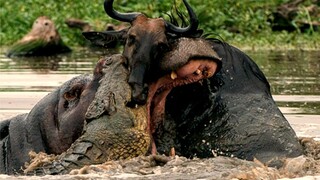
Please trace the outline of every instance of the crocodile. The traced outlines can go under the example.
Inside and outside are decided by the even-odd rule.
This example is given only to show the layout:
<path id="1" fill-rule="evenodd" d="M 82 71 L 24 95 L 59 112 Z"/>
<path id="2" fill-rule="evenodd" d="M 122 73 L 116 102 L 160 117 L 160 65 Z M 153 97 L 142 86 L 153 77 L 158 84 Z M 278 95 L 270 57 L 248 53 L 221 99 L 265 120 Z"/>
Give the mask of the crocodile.
<path id="1" fill-rule="evenodd" d="M 99 86 L 94 98 L 87 110 L 85 114 L 85 121 L 82 135 L 75 141 L 67 151 L 57 156 L 54 161 L 47 163 L 28 172 L 24 172 L 29 175 L 60 174 L 64 174 L 68 173 L 73 169 L 79 168 L 86 165 L 99 164 L 112 160 L 126 159 L 146 154 L 149 150 L 151 139 L 149 133 L 146 131 L 147 127 L 147 109 L 145 105 L 130 108 L 127 105 L 131 98 L 131 89 L 127 81 L 129 72 L 124 65 L 124 57 L 118 54 L 100 59 L 100 63 L 103 62 L 103 76 L 99 82 Z"/>

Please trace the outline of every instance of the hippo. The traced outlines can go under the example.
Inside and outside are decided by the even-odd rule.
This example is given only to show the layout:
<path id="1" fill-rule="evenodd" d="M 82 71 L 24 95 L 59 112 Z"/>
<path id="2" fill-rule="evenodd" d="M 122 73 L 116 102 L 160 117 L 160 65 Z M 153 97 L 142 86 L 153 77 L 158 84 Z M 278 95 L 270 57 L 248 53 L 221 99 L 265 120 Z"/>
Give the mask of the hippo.
<path id="1" fill-rule="evenodd" d="M 82 134 L 86 110 L 93 100 L 99 84 L 99 81 L 102 76 L 102 64 L 99 62 L 94 70 L 93 76 L 86 74 L 75 77 L 65 83 L 39 101 L 31 110 L 28 114 L 22 114 L 7 120 L 0 122 L 0 130 L 1 134 L 0 141 L 0 173 L 12 174 L 21 169 L 25 162 L 29 161 L 28 153 L 31 151 L 40 152 L 44 152 L 50 154 L 60 154 L 68 149 L 73 142 Z"/>
<path id="2" fill-rule="evenodd" d="M 171 51 L 165 55 L 159 64 L 159 69 L 165 72 L 161 78 L 149 85 L 149 92 L 148 99 L 152 105 L 157 107 L 152 118 L 154 133 L 153 133 L 158 152 L 168 154 L 173 146 L 177 154 L 191 158 L 195 157 L 206 158 L 220 155 L 240 158 L 247 160 L 257 159 L 269 166 L 282 167 L 283 159 L 289 157 L 296 157 L 303 154 L 302 148 L 294 131 L 277 106 L 271 95 L 269 83 L 263 73 L 250 57 L 238 49 L 222 41 L 216 39 L 194 38 L 179 38 L 172 45 Z M 219 66 L 213 71 L 209 62 L 214 62 Z M 156 99 L 152 97 L 156 92 L 160 99 Z M 211 73 L 211 76 L 203 76 Z"/>
<path id="3" fill-rule="evenodd" d="M 3 121 L 0 125 L 1 129 L 1 166 L 1 173 L 5 173 L 9 174 L 16 173 L 20 174 L 24 163 L 30 161 L 28 154 L 32 151 L 60 155 L 52 163 L 35 169 L 29 168 L 31 172 L 27 171 L 27 175 L 61 174 L 65 174 L 76 168 L 80 168 L 86 165 L 95 164 L 100 164 L 109 160 L 113 160 L 130 158 L 146 154 L 150 145 L 150 136 L 147 132 L 147 111 L 146 106 L 142 106 L 131 108 L 126 105 L 131 100 L 131 89 L 127 82 L 128 71 L 124 65 L 124 57 L 120 54 L 107 57 L 101 59 L 94 70 L 93 78 L 88 75 L 81 75 L 70 80 L 65 83 L 55 91 L 51 93 L 38 102 L 29 114 L 23 114 L 8 120 Z"/>
<path id="4" fill-rule="evenodd" d="M 58 31 L 55 26 L 54 22 L 50 18 L 46 16 L 39 16 L 34 22 L 30 31 L 23 37 L 13 45 L 9 49 L 6 54 L 8 57 L 23 56 L 49 56 L 58 54 L 71 52 L 71 50 L 62 40 Z"/>

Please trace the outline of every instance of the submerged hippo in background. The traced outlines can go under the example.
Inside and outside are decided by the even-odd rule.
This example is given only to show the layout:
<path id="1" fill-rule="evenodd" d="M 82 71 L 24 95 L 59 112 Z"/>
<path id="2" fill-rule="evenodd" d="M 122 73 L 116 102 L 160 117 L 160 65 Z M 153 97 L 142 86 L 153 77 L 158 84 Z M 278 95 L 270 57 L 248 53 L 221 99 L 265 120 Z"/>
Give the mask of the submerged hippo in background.
<path id="1" fill-rule="evenodd" d="M 122 13 L 113 9 L 114 0 L 105 0 L 104 9 L 111 18 L 124 22 L 129 22 L 131 26 L 127 30 L 117 31 L 91 32 L 83 33 L 86 38 L 98 44 L 113 38 L 121 39 L 125 42 L 123 54 L 126 58 L 130 73 L 128 81 L 132 88 L 132 104 L 147 104 L 149 114 L 148 131 L 154 135 L 153 153 L 157 150 L 161 152 L 168 152 L 171 147 L 175 147 L 180 154 L 189 157 L 211 157 L 215 155 L 233 156 L 244 159 L 251 160 L 255 157 L 259 160 L 272 166 L 277 164 L 268 162 L 274 159 L 285 157 L 295 157 L 302 154 L 302 148 L 293 130 L 278 108 L 271 95 L 270 86 L 264 75 L 257 66 L 246 54 L 222 41 L 211 39 L 206 39 L 202 37 L 203 30 L 198 29 L 199 22 L 195 13 L 186 0 L 182 0 L 189 14 L 189 24 L 186 28 L 177 26 L 175 16 L 170 16 L 171 22 L 167 22 L 162 18 L 148 18 L 144 13 Z M 181 22 L 187 22 L 183 18 Z M 164 135 L 169 131 L 169 135 Z"/>
<path id="2" fill-rule="evenodd" d="M 66 53 L 71 51 L 71 49 L 65 45 L 61 38 L 59 33 L 55 26 L 53 21 L 49 17 L 45 16 L 39 16 L 34 22 L 31 30 L 21 39 L 12 46 L 8 51 L 6 55 L 9 57 L 16 56 L 49 56 L 62 53 Z"/>

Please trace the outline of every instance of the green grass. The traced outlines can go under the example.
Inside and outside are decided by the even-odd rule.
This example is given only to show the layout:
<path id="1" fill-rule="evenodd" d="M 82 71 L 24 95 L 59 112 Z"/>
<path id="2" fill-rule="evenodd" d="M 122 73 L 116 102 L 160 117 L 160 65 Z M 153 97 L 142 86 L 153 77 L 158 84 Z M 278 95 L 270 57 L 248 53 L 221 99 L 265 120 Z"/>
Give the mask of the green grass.
<path id="1" fill-rule="evenodd" d="M 188 0 L 198 15 L 200 22 L 200 27 L 204 29 L 207 33 L 217 34 L 224 40 L 239 47 L 259 49 L 260 48 L 278 49 L 279 48 L 287 48 L 316 49 L 320 47 L 320 34 L 312 29 L 304 33 L 297 31 L 291 33 L 283 32 L 272 32 L 268 20 L 269 16 L 276 6 L 286 1 L 284 0 L 243 0 L 239 1 L 229 0 Z M 10 46 L 30 30 L 33 22 L 38 17 L 44 15 L 49 16 L 55 23 L 57 28 L 65 43 L 70 46 L 77 46 L 83 43 L 83 39 L 79 32 L 69 29 L 63 22 L 68 18 L 79 18 L 88 22 L 99 30 L 103 30 L 106 23 L 117 23 L 106 15 L 103 8 L 103 0 L 78 1 L 70 0 L 57 0 L 53 1 L 37 0 L 12 1 L 0 0 L 0 46 Z M 151 17 L 156 17 L 163 16 L 167 18 L 164 14 L 170 12 L 173 6 L 173 0 L 115 0 L 115 8 L 122 12 L 133 11 L 142 12 Z M 311 18 L 302 6 L 296 19 L 320 20 Z M 181 0 L 175 0 L 179 9 L 185 12 L 185 9 Z M 304 6 L 311 4 L 310 0 Z"/>

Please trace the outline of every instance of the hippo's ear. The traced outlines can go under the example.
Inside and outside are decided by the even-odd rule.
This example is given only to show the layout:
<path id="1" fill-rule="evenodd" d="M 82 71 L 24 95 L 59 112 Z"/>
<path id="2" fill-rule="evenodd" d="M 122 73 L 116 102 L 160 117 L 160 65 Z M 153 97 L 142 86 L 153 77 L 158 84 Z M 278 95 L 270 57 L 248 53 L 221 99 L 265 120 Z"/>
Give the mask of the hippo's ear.
<path id="1" fill-rule="evenodd" d="M 84 37 L 92 43 L 92 44 L 100 46 L 107 47 L 107 43 L 108 44 L 111 42 L 116 40 L 122 43 L 125 41 L 125 37 L 128 29 L 122 29 L 124 30 L 117 31 L 113 31 L 95 32 L 84 32 L 82 33 Z"/>
<path id="2" fill-rule="evenodd" d="M 82 84 L 77 84 L 73 86 L 72 86 L 70 90 L 66 91 L 63 95 L 64 99 L 68 100 L 66 101 L 71 101 L 75 99 L 79 99 L 84 88 L 84 85 Z"/>

